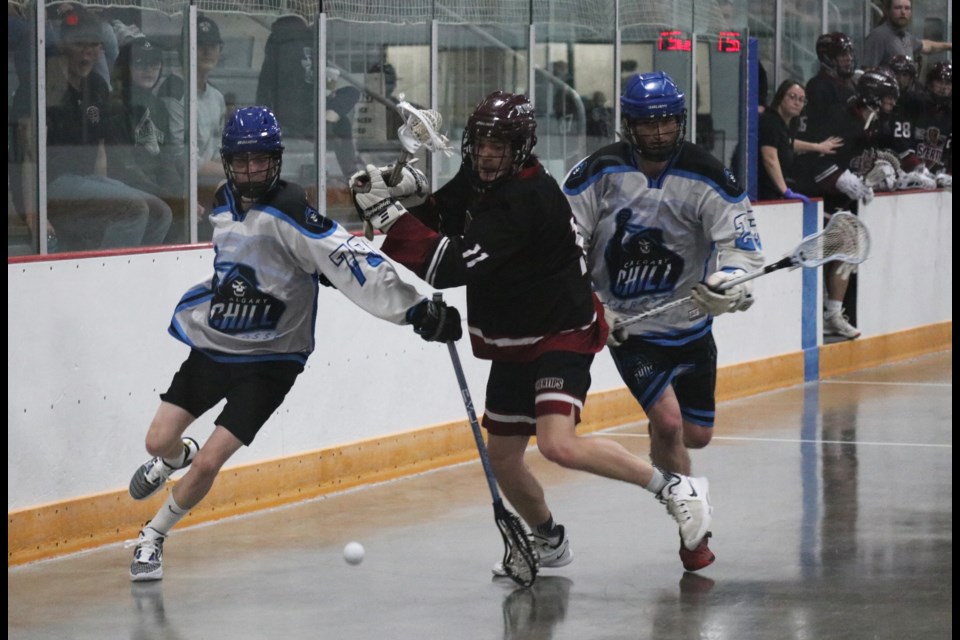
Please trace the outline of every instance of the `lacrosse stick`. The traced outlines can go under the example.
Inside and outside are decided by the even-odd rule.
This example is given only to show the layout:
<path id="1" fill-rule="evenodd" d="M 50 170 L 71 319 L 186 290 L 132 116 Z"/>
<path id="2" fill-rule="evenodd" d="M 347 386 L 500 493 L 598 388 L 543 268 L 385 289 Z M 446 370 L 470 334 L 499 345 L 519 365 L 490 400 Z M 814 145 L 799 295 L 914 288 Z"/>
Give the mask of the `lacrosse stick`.
<path id="1" fill-rule="evenodd" d="M 482 435 L 456 347 L 454 341 L 448 341 L 447 345 L 483 468 L 492 497 L 495 520 L 504 542 L 504 553 L 502 562 L 505 572 L 510 578 L 523 587 L 530 587 L 535 581 L 539 565 L 538 556 L 532 547 L 530 537 L 519 517 L 507 509 L 503 503 L 493 473 L 487 450 Z M 441 293 L 434 293 L 434 300 L 439 302 L 442 298 Z"/>
<path id="2" fill-rule="evenodd" d="M 442 116 L 436 110 L 421 110 L 406 102 L 403 94 L 399 94 L 400 102 L 395 106 L 404 118 L 404 124 L 397 129 L 398 138 L 402 146 L 402 150 L 389 175 L 385 177 L 385 181 L 388 186 L 395 186 L 399 181 L 403 167 L 408 164 L 421 147 L 433 152 L 442 151 L 447 155 L 451 154 L 448 138 L 440 134 L 438 130 L 442 124 Z M 373 237 L 373 228 L 369 221 L 364 221 L 364 235 L 370 241 Z"/>
<path id="3" fill-rule="evenodd" d="M 828 224 L 823 230 L 804 238 L 790 254 L 778 261 L 760 269 L 723 282 L 717 289 L 723 291 L 740 284 L 782 269 L 799 267 L 814 268 L 829 262 L 837 261 L 853 265 L 861 264 L 868 257 L 870 240 L 867 227 L 853 213 L 839 212 L 832 215 Z M 640 314 L 626 318 L 617 323 L 613 330 L 617 330 L 668 310 L 689 303 L 693 296 L 687 296 Z"/>

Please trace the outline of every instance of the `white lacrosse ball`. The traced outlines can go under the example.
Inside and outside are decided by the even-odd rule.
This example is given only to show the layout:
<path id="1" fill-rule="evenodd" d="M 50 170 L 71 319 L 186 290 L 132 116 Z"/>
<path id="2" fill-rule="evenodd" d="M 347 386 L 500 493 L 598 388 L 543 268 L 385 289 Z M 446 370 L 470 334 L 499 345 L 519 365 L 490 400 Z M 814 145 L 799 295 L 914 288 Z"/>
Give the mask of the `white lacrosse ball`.
<path id="1" fill-rule="evenodd" d="M 358 542 L 352 541 L 347 544 L 344 548 L 343 553 L 344 560 L 351 565 L 358 565 L 363 561 L 365 553 L 364 547 Z"/>

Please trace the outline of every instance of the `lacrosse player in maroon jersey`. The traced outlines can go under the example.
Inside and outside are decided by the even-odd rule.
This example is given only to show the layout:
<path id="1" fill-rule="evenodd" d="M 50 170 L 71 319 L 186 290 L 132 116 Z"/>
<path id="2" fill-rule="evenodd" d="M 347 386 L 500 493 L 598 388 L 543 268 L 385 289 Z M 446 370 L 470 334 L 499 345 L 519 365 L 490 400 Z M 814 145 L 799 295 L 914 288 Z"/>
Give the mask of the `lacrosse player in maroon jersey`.
<path id="1" fill-rule="evenodd" d="M 896 169 L 885 160 L 878 160 L 878 152 L 889 152 L 890 136 L 887 119 L 895 107 L 899 96 L 899 87 L 892 73 L 877 69 L 865 71 L 858 80 L 854 96 L 831 112 L 824 134 L 842 137 L 845 143 L 834 155 L 804 154 L 794 165 L 797 178 L 803 192 L 809 195 L 823 197 L 826 215 L 844 209 L 856 213 L 860 202 L 868 203 L 873 199 L 874 189 L 863 180 L 871 172 L 878 173 L 881 167 L 887 170 L 883 190 L 892 190 L 896 184 Z M 860 332 L 844 313 L 843 304 L 849 284 L 849 272 L 838 262 L 830 262 L 823 267 L 826 292 L 824 319 L 824 334 L 851 339 L 858 337 Z"/>
<path id="2" fill-rule="evenodd" d="M 531 528 L 541 567 L 561 567 L 574 558 L 566 528 L 555 520 L 544 496 L 544 489 L 523 459 L 532 435 L 545 458 L 560 465 L 643 487 L 663 502 L 678 525 L 683 544 L 693 550 L 704 539 L 711 521 L 707 479 L 683 476 L 657 468 L 611 439 L 578 437 L 576 429 L 590 384 L 589 370 L 595 354 L 603 348 L 608 332 L 601 305 L 592 291 L 582 246 L 566 197 L 533 153 L 537 125 L 532 104 L 522 95 L 497 90 L 482 100 L 467 121 L 462 140 L 462 166 L 452 180 L 411 211 L 392 198 L 408 195 L 386 186 L 382 176 L 389 168 L 366 167 L 370 179 L 351 179 L 360 216 L 387 234 L 382 250 L 439 289 L 466 285 L 468 326 L 474 356 L 492 361 L 482 423 L 488 433 L 488 451 L 496 479 L 507 499 Z M 505 575 L 501 562 L 493 566 L 494 575 Z"/>

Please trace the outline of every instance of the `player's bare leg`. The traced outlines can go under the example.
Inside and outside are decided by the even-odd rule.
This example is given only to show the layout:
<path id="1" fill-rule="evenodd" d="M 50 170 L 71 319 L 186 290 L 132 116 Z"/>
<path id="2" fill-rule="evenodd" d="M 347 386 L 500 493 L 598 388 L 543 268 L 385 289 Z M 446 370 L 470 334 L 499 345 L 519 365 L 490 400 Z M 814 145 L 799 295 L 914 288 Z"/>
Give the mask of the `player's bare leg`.
<path id="1" fill-rule="evenodd" d="M 583 437 L 576 434 L 574 418 L 571 410 L 571 415 L 550 415 L 542 416 L 538 419 L 537 436 L 538 447 L 546 458 L 564 467 L 579 470 L 645 487 L 649 484 L 653 476 L 653 469 L 649 463 L 630 452 L 617 441 L 600 437 Z"/>
<path id="2" fill-rule="evenodd" d="M 690 475 L 692 466 L 686 443 L 687 437 L 678 401 L 672 387 L 668 387 L 648 412 L 650 443 L 650 458 L 655 465 L 669 472 Z M 691 431 L 691 441 L 696 432 Z"/>
<path id="3" fill-rule="evenodd" d="M 555 522 L 546 503 L 543 488 L 525 462 L 524 455 L 529 443 L 529 436 L 500 436 L 489 434 L 487 448 L 493 470 L 503 494 L 531 529 L 533 536 L 533 547 L 538 556 L 541 567 L 560 567 L 569 564 L 574 557 L 563 526 Z M 495 576 L 508 575 L 499 561 L 492 570 Z"/>
<path id="4" fill-rule="evenodd" d="M 524 456 L 529 443 L 529 436 L 502 436 L 489 434 L 487 444 L 490 461 L 502 493 L 525 521 L 532 527 L 545 522 L 551 515 L 545 501 L 544 490 L 525 462 Z"/>
<path id="5" fill-rule="evenodd" d="M 651 442 L 651 461 L 660 468 L 670 472 L 690 475 L 692 466 L 688 448 L 701 448 L 707 445 L 712 437 L 713 430 L 683 421 L 678 401 L 672 387 L 668 387 L 648 413 Z M 708 546 L 708 540 L 711 535 L 709 531 L 696 548 L 691 551 L 681 543 L 679 553 L 684 568 L 689 571 L 695 571 L 706 567 L 715 560 L 715 556 Z"/>

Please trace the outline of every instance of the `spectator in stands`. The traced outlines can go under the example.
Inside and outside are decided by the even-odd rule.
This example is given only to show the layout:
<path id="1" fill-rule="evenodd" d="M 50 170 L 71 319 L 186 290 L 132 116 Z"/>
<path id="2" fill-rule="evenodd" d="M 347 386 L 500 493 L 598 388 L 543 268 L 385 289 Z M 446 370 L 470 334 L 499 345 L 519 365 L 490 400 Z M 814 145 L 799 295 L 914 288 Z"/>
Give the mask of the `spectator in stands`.
<path id="1" fill-rule="evenodd" d="M 805 154 L 796 161 L 798 185 L 804 193 L 823 197 L 825 211 L 828 215 L 840 210 L 849 210 L 856 213 L 860 202 L 868 203 L 873 197 L 873 189 L 863 180 L 875 164 L 882 132 L 878 116 L 881 112 L 891 113 L 895 106 L 899 93 L 898 85 L 892 76 L 875 70 L 868 70 L 862 74 L 857 84 L 854 97 L 842 105 L 837 105 L 827 118 L 824 129 L 829 135 L 841 138 L 845 141 L 835 155 Z M 824 267 L 824 279 L 827 292 L 824 319 L 824 333 L 850 339 L 858 337 L 860 332 L 843 312 L 850 274 L 837 262 L 830 262 Z"/>
<path id="2" fill-rule="evenodd" d="M 108 165 L 105 147 L 109 93 L 106 82 L 97 74 L 92 72 L 102 45 L 102 24 L 93 14 L 79 9 L 62 15 L 59 43 L 62 55 L 49 59 L 47 67 L 47 161 L 48 241 L 58 241 L 59 250 L 68 251 L 129 247 L 162 243 L 170 225 L 170 209 L 148 194 L 108 177 Z M 24 179 L 25 206 L 36 202 L 33 179 Z M 27 220 L 32 229 L 36 228 L 37 212 L 27 211 Z M 31 155 L 35 145 L 27 144 L 27 162 L 36 162 Z M 24 133 L 33 129 L 26 118 L 20 123 Z M 33 176 L 34 172 L 27 170 L 23 176 Z"/>
<path id="3" fill-rule="evenodd" d="M 314 139 L 317 98 L 315 78 L 317 71 L 315 64 L 316 58 L 313 50 L 314 34 L 304 18 L 298 15 L 286 15 L 278 18 L 273 22 L 264 50 L 264 60 L 260 70 L 256 94 L 256 104 L 267 106 L 284 125 L 285 138 Z"/>
<path id="4" fill-rule="evenodd" d="M 600 91 L 595 91 L 587 104 L 587 121 L 586 132 L 588 136 L 612 139 L 614 132 L 614 110 L 609 105 L 605 94 Z"/>
<path id="5" fill-rule="evenodd" d="M 579 112 L 577 104 L 581 102 L 579 96 L 573 88 L 574 78 L 566 61 L 562 60 L 555 60 L 551 67 L 554 78 L 564 84 L 551 83 L 551 89 L 553 94 L 551 115 L 558 123 L 559 131 L 565 133 L 577 133 L 579 125 L 577 120 Z"/>
<path id="6" fill-rule="evenodd" d="M 119 54 L 114 69 L 114 80 L 107 140 L 108 173 L 112 177 L 163 200 L 166 206 L 175 203 L 179 216 L 178 224 L 172 227 L 169 242 L 182 243 L 189 239 L 187 224 L 184 218 L 184 159 L 171 139 L 169 114 L 163 102 L 152 93 L 159 81 L 163 65 L 163 52 L 141 33 L 131 36 L 121 36 Z"/>
<path id="7" fill-rule="evenodd" d="M 922 39 L 906 30 L 912 19 L 912 0 L 884 0 L 883 5 L 884 21 L 871 31 L 864 41 L 862 60 L 865 69 L 885 64 L 893 57 L 899 55 L 911 56 L 916 59 L 918 55 L 952 51 L 952 43 Z"/>
<path id="8" fill-rule="evenodd" d="M 341 72 L 333 67 L 327 67 L 326 106 L 325 119 L 328 138 L 328 147 L 334 151 L 344 180 L 348 181 L 351 175 L 360 168 L 353 135 L 353 125 L 351 117 L 352 112 L 360 97 L 360 91 L 355 87 L 351 86 L 337 87 Z M 396 138 L 396 126 L 392 132 Z"/>
<path id="9" fill-rule="evenodd" d="M 816 53 L 821 66 L 819 72 L 807 82 L 806 89 L 807 105 L 799 121 L 797 136 L 800 140 L 811 141 L 822 140 L 829 136 L 824 134 L 823 129 L 831 129 L 830 114 L 855 94 L 855 84 L 853 78 L 855 67 L 854 45 L 852 39 L 843 32 L 833 32 L 820 35 L 816 43 Z"/>
<path id="10" fill-rule="evenodd" d="M 218 65 L 223 47 L 223 43 L 218 25 L 210 18 L 204 15 L 197 15 L 197 102 L 196 106 L 197 118 L 198 182 L 200 204 L 202 208 L 212 201 L 212 196 L 223 177 L 223 169 L 219 154 L 220 138 L 225 120 L 226 106 L 223 94 L 209 82 L 209 76 Z M 170 74 L 155 92 L 163 101 L 170 116 L 170 129 L 173 142 L 182 149 L 187 143 L 187 86 L 182 74 Z M 200 227 L 200 240 L 209 240 L 212 230 L 206 222 Z"/>
<path id="11" fill-rule="evenodd" d="M 395 105 L 399 102 L 399 98 L 395 94 L 398 79 L 395 67 L 389 62 L 384 61 L 376 63 L 370 67 L 367 74 L 382 74 L 383 93 L 381 97 Z M 404 123 L 403 117 L 395 108 L 387 107 L 386 116 L 387 139 L 397 140 L 397 131 Z"/>

